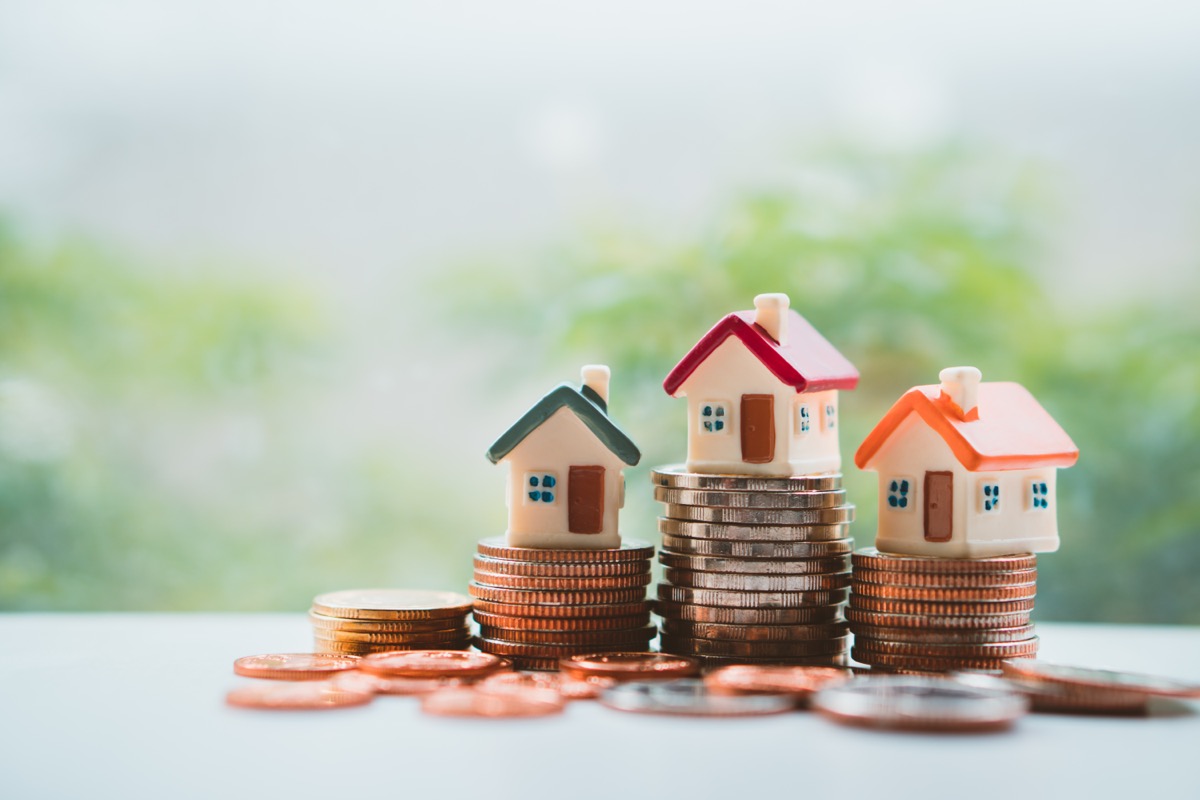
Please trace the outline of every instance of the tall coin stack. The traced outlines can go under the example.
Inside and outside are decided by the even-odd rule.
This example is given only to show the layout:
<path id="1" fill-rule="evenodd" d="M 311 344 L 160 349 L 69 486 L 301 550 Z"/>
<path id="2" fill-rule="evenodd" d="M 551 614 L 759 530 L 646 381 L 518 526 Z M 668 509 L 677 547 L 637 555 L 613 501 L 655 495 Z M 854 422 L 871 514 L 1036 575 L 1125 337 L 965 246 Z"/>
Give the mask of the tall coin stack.
<path id="1" fill-rule="evenodd" d="M 479 626 L 478 649 L 509 658 L 517 669 L 557 670 L 560 658 L 582 654 L 646 650 L 656 631 L 650 623 L 650 607 L 645 591 L 651 580 L 652 545 L 625 539 L 620 547 L 608 549 L 563 549 L 512 547 L 501 536 L 480 541 L 474 563 L 474 580 L 468 589 L 475 599 L 473 616 Z"/>
<path id="2" fill-rule="evenodd" d="M 313 627 L 315 652 L 360 655 L 397 650 L 452 649 L 467 649 L 471 643 L 468 617 L 471 607 L 471 598 L 451 592 L 395 589 L 368 589 L 333 592 L 316 596 L 308 616 Z"/>
<path id="3" fill-rule="evenodd" d="M 850 555 L 853 543 L 847 532 L 855 508 L 846 502 L 840 474 L 766 477 L 688 473 L 683 466 L 671 466 L 652 471 L 656 499 L 666 504 L 666 514 L 659 518 L 665 581 L 658 584 L 656 610 L 662 618 L 662 651 L 698 657 L 710 664 L 749 663 L 842 665 L 848 662 L 847 626 L 843 614 L 850 578 Z"/>
<path id="4" fill-rule="evenodd" d="M 999 669 L 1006 659 L 1035 657 L 1039 643 L 1030 620 L 1036 589 L 1036 555 L 1024 554 L 972 559 L 957 559 L 886 554 L 871 547 L 853 553 L 853 577 L 847 614 L 855 639 L 852 653 L 854 660 L 885 670 L 940 672 L 964 669 Z"/>

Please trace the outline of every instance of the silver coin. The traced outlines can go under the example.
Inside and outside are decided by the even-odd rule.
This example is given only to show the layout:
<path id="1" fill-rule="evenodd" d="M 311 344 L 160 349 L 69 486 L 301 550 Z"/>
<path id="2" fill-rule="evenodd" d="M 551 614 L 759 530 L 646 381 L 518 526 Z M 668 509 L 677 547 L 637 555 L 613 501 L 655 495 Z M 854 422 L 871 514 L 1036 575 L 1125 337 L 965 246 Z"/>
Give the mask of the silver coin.
<path id="1" fill-rule="evenodd" d="M 744 525 L 834 525 L 852 522 L 854 518 L 854 506 L 850 504 L 828 509 L 796 510 L 737 508 L 721 508 L 675 504 L 669 503 L 666 507 L 665 516 L 676 520 Z"/>
<path id="2" fill-rule="evenodd" d="M 843 489 L 820 492 L 794 493 L 722 492 L 656 487 L 654 491 L 654 499 L 662 502 L 698 506 L 734 508 L 783 509 L 818 509 L 839 507 L 845 503 L 846 493 Z"/>
<path id="3" fill-rule="evenodd" d="M 744 574 L 713 572 L 700 572 L 683 569 L 665 568 L 663 577 L 673 585 L 702 589 L 712 589 L 754 592 L 778 592 L 821 591 L 848 587 L 850 583 L 850 572 L 802 575 L 778 575 Z"/>
<path id="4" fill-rule="evenodd" d="M 769 560 L 765 559 L 741 559 L 680 554 L 664 550 L 659 552 L 659 562 L 667 567 L 705 572 L 756 574 L 800 575 L 842 573 L 850 570 L 850 561 L 848 556 L 838 556 L 816 559 Z"/>
<path id="5" fill-rule="evenodd" d="M 658 527 L 660 534 L 706 540 L 746 542 L 775 542 L 787 544 L 802 544 L 843 540 L 848 537 L 848 525 L 844 523 L 786 525 L 727 524 L 682 520 L 659 516 Z"/>
<path id="6" fill-rule="evenodd" d="M 693 555 L 730 558 L 789 560 L 823 558 L 850 554 L 853 547 L 853 539 L 848 538 L 830 541 L 806 542 L 751 542 L 698 539 L 664 534 L 660 551 L 680 555 Z"/>
<path id="7" fill-rule="evenodd" d="M 827 606 L 845 601 L 850 593 L 847 588 L 824 591 L 796 591 L 792 592 L 740 591 L 701 589 L 661 583 L 656 587 L 659 600 L 677 603 L 719 607 L 752 609 L 800 608 L 814 606 Z"/>
<path id="8" fill-rule="evenodd" d="M 620 684 L 605 691 L 600 697 L 600 702 L 607 707 L 627 712 L 695 716 L 739 716 L 772 714 L 790 711 L 796 707 L 795 699 L 785 694 L 730 695 L 713 693 L 700 679 L 683 679 L 672 681 L 634 682 Z"/>
<path id="9" fill-rule="evenodd" d="M 846 608 L 846 617 L 853 624 L 860 624 L 870 627 L 897 628 L 915 628 L 939 631 L 966 629 L 996 629 L 1022 626 L 1030 624 L 1031 612 L 991 615 L 936 616 L 928 614 L 899 614 L 868 611 L 856 608 Z"/>
<path id="10" fill-rule="evenodd" d="M 1050 681 L 1075 686 L 1109 690 L 1120 690 L 1140 692 L 1149 695 L 1183 698 L 1200 698 L 1200 684 L 1176 680 L 1169 678 L 1115 670 L 1071 666 L 1030 659 L 1013 659 L 1004 665 L 1005 676 L 1014 676 L 1028 680 Z"/>
<path id="11" fill-rule="evenodd" d="M 664 636 L 698 639 L 711 639 L 736 642 L 791 642 L 829 639 L 843 636 L 848 632 L 847 624 L 843 622 L 824 624 L 790 625 L 747 625 L 708 623 L 664 619 L 661 628 Z"/>
<path id="12" fill-rule="evenodd" d="M 697 605 L 659 600 L 655 602 L 655 612 L 665 620 L 679 620 L 693 622 L 735 625 L 791 625 L 824 624 L 843 621 L 843 606 L 839 603 L 827 605 L 787 608 L 737 608 Z"/>
<path id="13" fill-rule="evenodd" d="M 653 485 L 683 489 L 728 491 L 786 492 L 819 491 L 838 489 L 842 487 L 842 475 L 838 473 L 781 477 L 688 473 L 684 465 L 668 465 L 651 471 Z"/>
<path id="14" fill-rule="evenodd" d="M 944 678 L 909 675 L 861 676 L 846 683 L 821 689 L 811 698 L 810 706 L 819 712 L 839 722 L 876 727 L 927 730 L 998 730 L 1009 726 L 1028 710 L 1028 700 L 1018 692 L 1000 688 L 983 688 Z"/>

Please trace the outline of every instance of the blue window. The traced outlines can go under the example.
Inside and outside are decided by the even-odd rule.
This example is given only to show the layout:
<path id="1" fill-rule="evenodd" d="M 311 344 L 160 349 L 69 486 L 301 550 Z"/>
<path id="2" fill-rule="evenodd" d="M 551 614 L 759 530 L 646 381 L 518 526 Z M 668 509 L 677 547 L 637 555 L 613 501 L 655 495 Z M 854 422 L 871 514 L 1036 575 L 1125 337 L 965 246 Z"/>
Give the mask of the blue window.
<path id="1" fill-rule="evenodd" d="M 1048 483 L 1042 480 L 1034 479 L 1030 484 L 1030 509 L 1035 510 L 1048 510 L 1049 502 Z"/>
<path id="2" fill-rule="evenodd" d="M 705 402 L 700 404 L 700 432 L 709 434 L 722 433 L 728 431 L 729 415 L 728 403 L 723 402 Z"/>
<path id="3" fill-rule="evenodd" d="M 800 434 L 805 434 L 811 432 L 812 416 L 811 406 L 807 404 L 801 404 L 797 406 L 795 431 Z"/>
<path id="4" fill-rule="evenodd" d="M 836 425 L 836 408 L 834 404 L 830 403 L 826 403 L 824 406 L 824 430 L 833 430 Z"/>
<path id="5" fill-rule="evenodd" d="M 557 480 L 554 474 L 541 472 L 532 472 L 526 474 L 525 489 L 527 502 L 536 503 L 554 503 L 557 495 Z"/>
<path id="6" fill-rule="evenodd" d="M 981 481 L 980 486 L 981 497 L 980 497 L 981 507 L 984 513 L 998 513 L 1000 509 L 1001 498 L 1000 493 L 1000 486 L 998 481 Z"/>
<path id="7" fill-rule="evenodd" d="M 896 477 L 891 479 L 887 487 L 887 501 L 888 507 L 894 510 L 905 510 L 911 508 L 914 500 L 913 483 L 910 478 L 902 477 Z"/>

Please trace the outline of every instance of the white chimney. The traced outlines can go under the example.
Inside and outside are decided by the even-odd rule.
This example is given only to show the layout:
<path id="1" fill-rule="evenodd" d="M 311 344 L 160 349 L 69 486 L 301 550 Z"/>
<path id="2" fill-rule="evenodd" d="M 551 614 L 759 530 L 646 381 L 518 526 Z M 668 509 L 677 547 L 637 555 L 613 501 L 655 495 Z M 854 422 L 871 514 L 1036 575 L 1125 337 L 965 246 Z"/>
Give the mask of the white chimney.
<path id="1" fill-rule="evenodd" d="M 982 376 L 980 370 L 972 366 L 962 366 L 943 369 L 939 374 L 942 398 L 952 402 L 957 408 L 960 418 L 964 419 L 978 417 L 978 388 Z"/>
<path id="2" fill-rule="evenodd" d="M 787 345 L 787 323 L 790 301 L 788 295 L 783 293 L 768 293 L 758 295 L 754 298 L 754 302 L 756 310 L 755 323 L 764 329 L 780 346 Z"/>
<path id="3" fill-rule="evenodd" d="M 581 370 L 581 376 L 582 384 L 596 393 L 601 399 L 604 405 L 607 407 L 611 372 L 609 367 L 605 365 L 584 365 Z"/>

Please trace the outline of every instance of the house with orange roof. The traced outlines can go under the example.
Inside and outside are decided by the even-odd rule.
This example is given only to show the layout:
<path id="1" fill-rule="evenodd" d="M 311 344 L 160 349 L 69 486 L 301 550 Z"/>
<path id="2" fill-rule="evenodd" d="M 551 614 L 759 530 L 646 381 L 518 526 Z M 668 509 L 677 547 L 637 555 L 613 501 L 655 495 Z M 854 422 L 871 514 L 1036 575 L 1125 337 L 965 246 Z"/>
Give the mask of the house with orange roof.
<path id="1" fill-rule="evenodd" d="M 729 313 L 701 338 L 665 378 L 664 388 L 671 397 L 688 397 L 688 470 L 692 472 L 777 476 L 786 476 L 840 471 L 841 459 L 838 438 L 838 390 L 854 389 L 860 376 L 854 366 L 800 315 L 791 309 L 787 294 L 758 294 L 754 310 Z"/>
<path id="2" fill-rule="evenodd" d="M 863 442 L 855 456 L 857 467 L 879 474 L 879 523 L 876 547 L 883 552 L 956 558 L 977 558 L 1020 553 L 1052 552 L 1059 548 L 1055 493 L 1057 468 L 1072 466 L 1078 460 L 1078 450 L 1068 435 L 1024 387 L 1012 382 L 981 382 L 980 370 L 967 366 L 941 370 L 939 385 L 917 386 L 904 393 Z"/>

